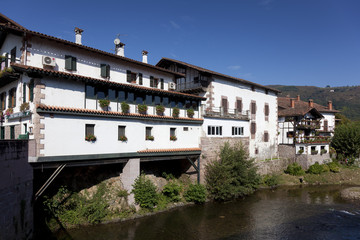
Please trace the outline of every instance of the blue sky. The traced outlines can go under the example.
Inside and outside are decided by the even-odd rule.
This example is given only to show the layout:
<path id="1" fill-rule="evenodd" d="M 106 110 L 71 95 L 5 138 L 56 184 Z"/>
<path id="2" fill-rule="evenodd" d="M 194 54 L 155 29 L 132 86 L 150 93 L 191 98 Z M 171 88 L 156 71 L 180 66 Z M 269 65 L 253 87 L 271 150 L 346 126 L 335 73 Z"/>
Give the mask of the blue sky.
<path id="1" fill-rule="evenodd" d="M 121 41 L 125 43 L 125 56 L 137 60 L 141 60 L 141 50 L 149 50 L 149 64 L 155 64 L 163 57 L 173 58 L 229 75 L 262 84 L 303 85 L 324 87 L 328 85 L 333 86 L 360 85 L 360 1 L 356 0 L 244 0 L 200 1 L 196 0 L 168 1 L 113 1 L 109 0 L 95 1 L 67 1 L 27 1 L 9 1 L 1 6 L 0 12 L 29 29 L 68 40 L 74 41 L 74 26 L 84 29 L 82 44 L 110 52 L 114 50 L 113 41 L 119 33 Z"/>

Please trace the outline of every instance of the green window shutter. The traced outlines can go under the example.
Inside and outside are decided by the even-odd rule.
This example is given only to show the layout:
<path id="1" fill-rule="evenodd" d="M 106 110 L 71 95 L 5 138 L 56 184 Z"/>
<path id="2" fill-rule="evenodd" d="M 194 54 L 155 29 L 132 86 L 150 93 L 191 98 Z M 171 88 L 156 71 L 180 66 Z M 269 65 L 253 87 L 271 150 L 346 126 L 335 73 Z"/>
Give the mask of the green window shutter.
<path id="1" fill-rule="evenodd" d="M 5 139 L 5 127 L 1 127 L 0 132 L 1 130 L 0 135 L 0 139 L 3 139 L 1 140 Z"/>
<path id="2" fill-rule="evenodd" d="M 107 77 L 110 77 L 110 65 L 106 65 L 106 73 Z"/>
<path id="3" fill-rule="evenodd" d="M 65 55 L 65 69 L 68 70 L 72 70 L 72 57 L 68 55 Z"/>
<path id="4" fill-rule="evenodd" d="M 129 82 L 130 84 L 131 80 L 131 71 L 129 70 L 127 70 L 127 82 Z"/>
<path id="5" fill-rule="evenodd" d="M 154 87 L 154 77 L 152 76 L 150 76 L 150 87 Z"/>
<path id="6" fill-rule="evenodd" d="M 15 130 L 14 126 L 10 126 L 10 139 L 15 139 Z"/>
<path id="7" fill-rule="evenodd" d="M 105 77 L 103 78 L 107 77 L 107 67 L 106 69 L 107 65 L 105 64 L 101 64 L 100 69 L 101 67 L 101 77 Z"/>
<path id="8" fill-rule="evenodd" d="M 16 47 L 15 47 L 11 50 L 10 54 L 11 52 L 11 56 L 10 60 L 12 63 L 16 61 Z"/>
<path id="9" fill-rule="evenodd" d="M 29 99 L 32 103 L 33 101 L 34 93 L 33 89 L 34 91 L 34 82 L 35 81 L 31 80 L 29 86 Z"/>
<path id="10" fill-rule="evenodd" d="M 5 56 L 5 68 L 9 67 L 8 66 L 8 55 L 10 54 L 6 53 Z"/>
<path id="11" fill-rule="evenodd" d="M 160 79 L 161 89 L 164 89 L 164 79 Z"/>
<path id="12" fill-rule="evenodd" d="M 75 71 L 77 70 L 77 59 L 74 57 L 72 57 L 72 62 L 71 60 L 72 66 L 72 70 Z"/>
<path id="13" fill-rule="evenodd" d="M 25 103 L 27 99 L 26 98 L 26 83 L 23 83 L 23 103 Z"/>
<path id="14" fill-rule="evenodd" d="M 142 73 L 139 73 L 139 85 L 143 85 L 143 77 Z"/>

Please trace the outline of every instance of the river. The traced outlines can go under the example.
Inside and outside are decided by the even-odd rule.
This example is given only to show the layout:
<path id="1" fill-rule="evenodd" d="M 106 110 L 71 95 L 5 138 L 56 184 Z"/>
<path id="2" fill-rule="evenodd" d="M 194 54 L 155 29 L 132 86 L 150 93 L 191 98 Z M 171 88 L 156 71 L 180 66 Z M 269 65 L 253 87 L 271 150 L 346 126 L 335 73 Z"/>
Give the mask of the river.
<path id="1" fill-rule="evenodd" d="M 92 240 L 118 240 L 122 239 L 133 240 L 154 239 L 158 240 L 181 239 L 202 239 L 206 240 L 213 239 L 229 240 L 242 239 L 351 239 L 360 239 L 360 204 L 340 199 L 339 192 L 344 186 L 312 186 L 310 187 L 284 187 L 273 190 L 260 190 L 244 199 L 226 203 L 208 203 L 204 205 L 188 206 L 146 217 L 123 222 L 86 227 L 70 230 L 66 233 L 60 231 L 57 235 L 57 239 Z"/>

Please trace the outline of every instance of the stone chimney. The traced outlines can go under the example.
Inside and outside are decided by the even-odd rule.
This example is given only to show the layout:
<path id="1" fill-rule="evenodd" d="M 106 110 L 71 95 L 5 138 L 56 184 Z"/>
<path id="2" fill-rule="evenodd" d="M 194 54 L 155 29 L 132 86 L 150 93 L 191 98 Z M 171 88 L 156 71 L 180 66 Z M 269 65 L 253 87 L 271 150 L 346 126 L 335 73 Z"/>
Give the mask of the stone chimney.
<path id="1" fill-rule="evenodd" d="M 313 108 L 314 107 L 313 100 L 314 99 L 309 99 L 308 103 L 310 108 Z"/>
<path id="2" fill-rule="evenodd" d="M 290 99 L 290 104 L 291 108 L 295 108 L 295 99 L 293 98 Z"/>
<path id="3" fill-rule="evenodd" d="M 332 101 L 328 101 L 328 108 L 329 110 L 333 110 L 333 108 Z"/>
<path id="4" fill-rule="evenodd" d="M 295 100 L 300 101 L 300 95 L 297 95 L 297 99 Z"/>
<path id="5" fill-rule="evenodd" d="M 142 53 L 142 62 L 144 63 L 148 63 L 148 55 L 147 57 L 148 51 L 143 50 Z"/>
<path id="6" fill-rule="evenodd" d="M 118 43 L 120 44 L 115 44 L 115 47 L 116 55 L 124 57 L 125 56 L 124 52 L 124 48 L 125 44 L 123 43 Z"/>
<path id="7" fill-rule="evenodd" d="M 81 37 L 82 39 L 82 34 L 83 30 L 77 27 L 76 26 L 74 30 L 75 32 L 75 43 L 79 44 L 80 45 L 82 44 L 82 40 Z"/>

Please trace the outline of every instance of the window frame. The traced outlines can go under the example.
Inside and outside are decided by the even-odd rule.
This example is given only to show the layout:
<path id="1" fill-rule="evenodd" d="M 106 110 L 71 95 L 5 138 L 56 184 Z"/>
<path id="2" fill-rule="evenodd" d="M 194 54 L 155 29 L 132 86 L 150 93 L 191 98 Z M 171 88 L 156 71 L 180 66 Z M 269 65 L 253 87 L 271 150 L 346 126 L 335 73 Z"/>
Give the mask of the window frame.
<path id="1" fill-rule="evenodd" d="M 74 57 L 70 55 L 65 55 L 65 69 L 71 71 L 76 71 L 77 69 L 77 61 L 76 57 Z"/>
<path id="2" fill-rule="evenodd" d="M 95 136 L 95 124 L 85 124 L 85 137 L 91 135 Z"/>
<path id="3" fill-rule="evenodd" d="M 126 137 L 126 126 L 122 125 L 118 125 L 118 140 L 121 141 L 120 138 L 122 137 Z"/>
<path id="4" fill-rule="evenodd" d="M 104 78 L 109 78 L 110 76 L 110 65 L 108 64 L 100 64 L 100 76 Z"/>
<path id="5" fill-rule="evenodd" d="M 209 136 L 222 136 L 222 126 L 220 126 L 208 125 L 208 129 L 207 134 Z"/>

